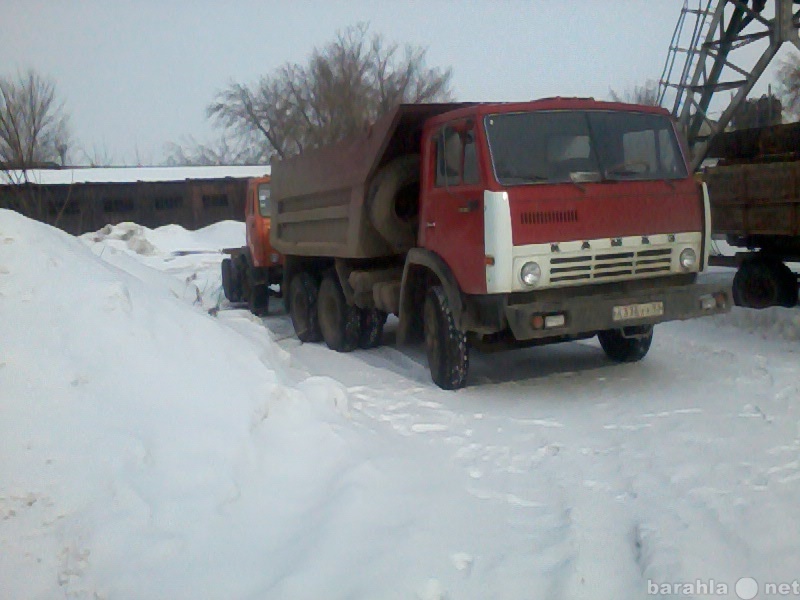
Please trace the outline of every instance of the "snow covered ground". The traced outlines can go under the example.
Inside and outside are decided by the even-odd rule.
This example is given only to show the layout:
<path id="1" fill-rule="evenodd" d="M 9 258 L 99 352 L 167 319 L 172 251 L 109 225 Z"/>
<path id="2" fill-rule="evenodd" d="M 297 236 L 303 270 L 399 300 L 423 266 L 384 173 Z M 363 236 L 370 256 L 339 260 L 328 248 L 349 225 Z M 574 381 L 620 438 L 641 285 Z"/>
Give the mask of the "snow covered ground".
<path id="1" fill-rule="evenodd" d="M 125 224 L 77 239 L 8 211 L 0 211 L 0 591 L 2 599 L 339 599 L 630 599 L 656 597 L 749 597 L 754 579 L 758 598 L 793 596 L 800 570 L 800 310 L 735 311 L 725 317 L 659 326 L 649 356 L 637 365 L 612 365 L 593 341 L 474 357 L 469 388 L 446 393 L 431 384 L 422 349 L 381 348 L 339 355 L 318 344 L 299 344 L 277 302 L 264 320 L 227 304 L 220 295 L 219 248 L 243 244 L 243 224 L 226 222 L 193 233 L 174 226 L 152 230 Z"/>

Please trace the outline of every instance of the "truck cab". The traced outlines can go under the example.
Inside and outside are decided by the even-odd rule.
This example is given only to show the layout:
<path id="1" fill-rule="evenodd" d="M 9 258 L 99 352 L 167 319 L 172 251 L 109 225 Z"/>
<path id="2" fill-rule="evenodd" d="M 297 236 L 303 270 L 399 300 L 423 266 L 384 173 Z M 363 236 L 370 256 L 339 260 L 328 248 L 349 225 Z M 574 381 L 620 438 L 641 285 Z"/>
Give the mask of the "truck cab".
<path id="1" fill-rule="evenodd" d="M 449 265 L 463 292 L 468 294 L 521 293 L 589 284 L 698 273 L 704 266 L 703 230 L 705 217 L 702 190 L 689 176 L 684 156 L 670 117 L 663 109 L 574 99 L 553 99 L 517 105 L 479 105 L 432 118 L 426 125 L 423 140 L 419 245 L 436 253 Z"/>
<path id="2" fill-rule="evenodd" d="M 267 268 L 282 263 L 282 257 L 272 246 L 270 240 L 271 218 L 270 176 L 258 178 L 251 178 L 248 182 L 245 208 L 246 238 L 247 245 L 253 266 L 259 268 Z"/>
<path id="3" fill-rule="evenodd" d="M 245 209 L 246 243 L 245 247 L 224 249 L 231 257 L 223 259 L 221 267 L 223 290 L 226 297 L 232 303 L 245 302 L 253 314 L 265 314 L 269 308 L 269 296 L 280 294 L 275 288 L 281 283 L 284 258 L 274 249 L 270 241 L 271 225 L 271 180 L 269 176 L 248 179 L 246 188 Z"/>

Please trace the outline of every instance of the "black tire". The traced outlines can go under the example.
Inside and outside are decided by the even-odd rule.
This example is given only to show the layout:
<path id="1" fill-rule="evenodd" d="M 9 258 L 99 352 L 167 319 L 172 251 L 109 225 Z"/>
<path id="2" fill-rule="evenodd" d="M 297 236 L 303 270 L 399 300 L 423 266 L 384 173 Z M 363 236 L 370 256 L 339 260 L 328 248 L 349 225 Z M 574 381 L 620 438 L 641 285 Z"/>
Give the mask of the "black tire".
<path id="1" fill-rule="evenodd" d="M 653 326 L 636 327 L 626 328 L 628 335 L 635 333 L 636 337 L 626 337 L 621 329 L 606 330 L 598 333 L 598 338 L 603 349 L 608 357 L 616 362 L 636 362 L 644 358 L 650 349 L 653 337 Z"/>
<path id="2" fill-rule="evenodd" d="M 757 257 L 744 261 L 738 269 L 733 281 L 733 295 L 734 303 L 739 306 L 756 309 L 763 309 L 772 306 L 794 307 L 798 300 L 798 288 L 797 279 L 793 272 L 783 263 L 777 259 L 766 257 Z"/>
<path id="3" fill-rule="evenodd" d="M 249 309 L 255 316 L 263 316 L 267 314 L 269 310 L 269 292 L 268 287 L 264 284 L 256 284 L 251 282 L 249 286 L 249 295 L 247 299 Z"/>
<path id="4" fill-rule="evenodd" d="M 466 335 L 456 327 L 455 321 L 445 293 L 441 286 L 433 286 L 427 292 L 424 307 L 424 334 L 427 357 L 432 379 L 441 389 L 452 390 L 464 387 L 467 379 L 469 364 L 469 348 Z"/>
<path id="5" fill-rule="evenodd" d="M 416 244 L 418 213 L 420 157 L 417 153 L 400 157 L 390 162 L 380 170 L 373 180 L 369 188 L 367 204 L 371 223 L 393 250 L 398 253 L 406 252 Z"/>
<path id="6" fill-rule="evenodd" d="M 232 279 L 231 281 L 234 295 L 238 298 L 237 302 L 243 302 L 248 301 L 251 293 L 250 284 L 250 279 L 248 273 L 250 268 L 248 259 L 243 255 L 241 255 L 232 265 Z"/>
<path id="7" fill-rule="evenodd" d="M 233 283 L 233 268 L 231 258 L 224 258 L 221 264 L 222 287 L 225 297 L 231 302 L 237 302 L 240 300 L 236 298 Z"/>
<path id="8" fill-rule="evenodd" d="M 321 341 L 322 337 L 317 316 L 317 307 L 319 287 L 315 279 L 308 273 L 302 272 L 296 274 L 292 279 L 289 292 L 290 300 L 290 315 L 295 332 L 300 341 L 311 343 Z"/>
<path id="9" fill-rule="evenodd" d="M 363 349 L 375 348 L 381 344 L 384 326 L 387 318 L 387 314 L 377 309 L 364 309 L 360 310 L 360 329 L 358 346 Z"/>
<path id="10" fill-rule="evenodd" d="M 360 312 L 358 308 L 347 303 L 336 273 L 332 272 L 325 275 L 320 286 L 317 308 L 319 327 L 322 337 L 330 349 L 340 352 L 349 352 L 354 350 L 358 347 L 360 334 Z"/>

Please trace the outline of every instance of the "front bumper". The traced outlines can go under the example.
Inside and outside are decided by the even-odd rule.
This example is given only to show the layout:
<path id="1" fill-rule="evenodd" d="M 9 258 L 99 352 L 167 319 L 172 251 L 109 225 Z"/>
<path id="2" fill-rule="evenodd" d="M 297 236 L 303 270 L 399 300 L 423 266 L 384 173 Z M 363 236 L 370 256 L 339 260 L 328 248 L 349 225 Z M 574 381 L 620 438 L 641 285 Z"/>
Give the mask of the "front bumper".
<path id="1" fill-rule="evenodd" d="M 627 290 L 601 295 L 585 293 L 579 288 L 566 288 L 560 298 L 550 297 L 546 300 L 535 300 L 521 304 L 509 304 L 504 307 L 506 319 L 515 338 L 520 341 L 557 336 L 572 336 L 591 333 L 603 330 L 654 324 L 674 320 L 683 320 L 729 312 L 732 305 L 731 280 L 715 274 L 699 275 L 695 282 L 678 285 L 648 287 L 637 290 Z M 637 305 L 649 305 L 653 303 L 662 303 L 663 313 L 658 315 L 614 320 L 614 307 Z M 563 325 L 550 327 L 536 326 L 543 321 L 560 322 L 560 318 L 543 319 L 563 314 Z"/>

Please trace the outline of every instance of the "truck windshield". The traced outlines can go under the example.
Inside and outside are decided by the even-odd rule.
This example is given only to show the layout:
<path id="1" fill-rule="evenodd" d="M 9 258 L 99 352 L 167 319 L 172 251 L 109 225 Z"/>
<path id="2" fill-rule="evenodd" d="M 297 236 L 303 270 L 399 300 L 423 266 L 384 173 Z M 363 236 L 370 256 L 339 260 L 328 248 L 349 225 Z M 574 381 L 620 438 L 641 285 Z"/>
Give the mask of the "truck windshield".
<path id="1" fill-rule="evenodd" d="M 680 179 L 687 177 L 687 170 L 670 119 L 663 115 L 617 111 L 534 111 L 528 112 L 487 115 L 485 125 L 495 176 L 499 184 L 511 186 L 536 183 L 581 182 L 620 180 Z"/>
<path id="2" fill-rule="evenodd" d="M 260 184 L 258 187 L 258 196 L 259 212 L 262 217 L 270 217 L 270 212 L 271 208 L 270 201 L 270 188 L 269 184 Z"/>

